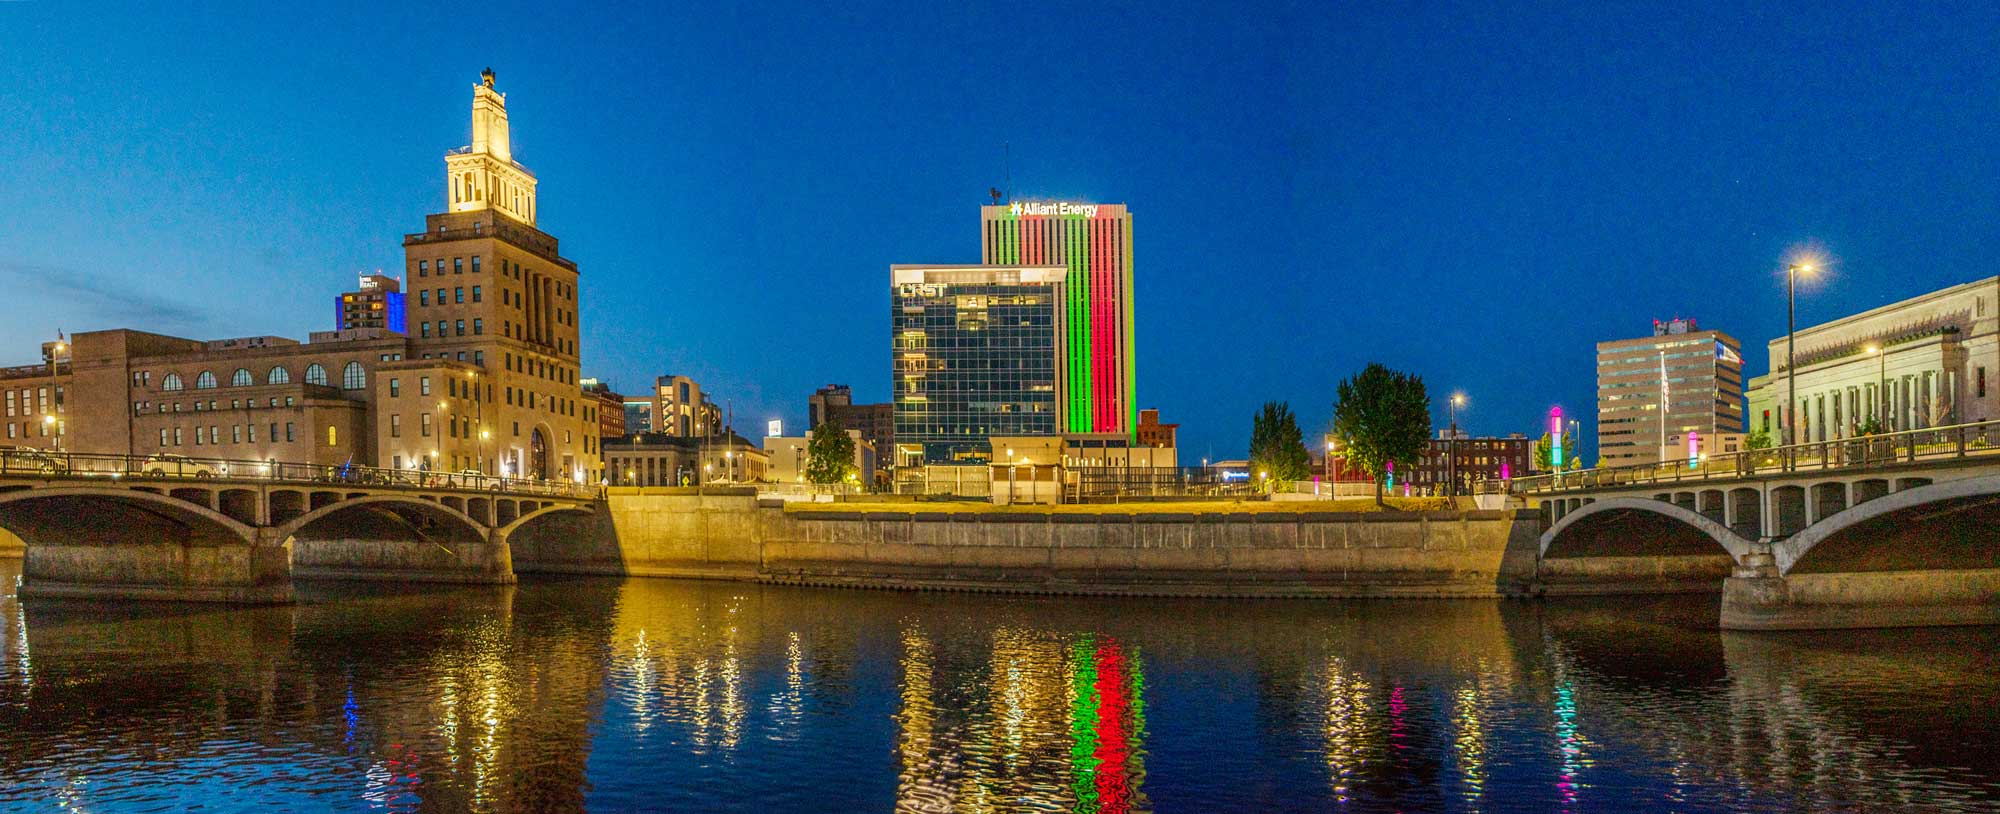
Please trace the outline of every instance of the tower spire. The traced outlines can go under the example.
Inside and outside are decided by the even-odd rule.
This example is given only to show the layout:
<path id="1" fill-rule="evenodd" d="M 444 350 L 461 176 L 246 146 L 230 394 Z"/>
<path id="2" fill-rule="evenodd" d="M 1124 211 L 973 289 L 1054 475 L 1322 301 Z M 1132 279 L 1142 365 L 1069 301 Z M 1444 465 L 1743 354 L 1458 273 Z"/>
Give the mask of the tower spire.
<path id="1" fill-rule="evenodd" d="M 536 222 L 535 177 L 512 159 L 511 138 L 505 95 L 495 88 L 495 72 L 490 67 L 480 72 L 480 83 L 474 85 L 471 114 L 471 145 L 446 155 L 449 212 L 460 212 L 493 209 L 530 225 Z"/>

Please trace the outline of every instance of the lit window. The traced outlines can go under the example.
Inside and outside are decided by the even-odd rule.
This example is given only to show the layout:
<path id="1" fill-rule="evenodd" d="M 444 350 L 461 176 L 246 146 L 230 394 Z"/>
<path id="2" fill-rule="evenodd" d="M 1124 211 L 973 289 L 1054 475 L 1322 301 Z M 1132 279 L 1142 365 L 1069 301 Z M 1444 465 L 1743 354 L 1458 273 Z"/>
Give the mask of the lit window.
<path id="1" fill-rule="evenodd" d="M 337 428 L 332 426 L 328 426 L 326 431 L 327 443 L 329 447 L 337 446 Z"/>

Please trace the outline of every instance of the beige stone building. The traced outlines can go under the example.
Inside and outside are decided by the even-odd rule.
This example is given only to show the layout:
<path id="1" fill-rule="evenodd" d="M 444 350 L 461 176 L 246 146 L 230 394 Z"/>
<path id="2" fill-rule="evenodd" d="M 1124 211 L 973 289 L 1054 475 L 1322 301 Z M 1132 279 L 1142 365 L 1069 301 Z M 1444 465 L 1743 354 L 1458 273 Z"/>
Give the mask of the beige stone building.
<path id="1" fill-rule="evenodd" d="M 1843 318 L 1799 329 L 1796 333 L 1797 443 L 1809 443 L 1850 437 L 1873 420 L 1889 432 L 2000 418 L 2000 330 L 2000 275 L 1942 289 Z M 1787 400 L 1786 337 L 1781 335 L 1767 342 L 1770 374 L 1752 379 L 1749 398 L 1752 429 L 1768 431 L 1775 442 L 1783 443 Z"/>
<path id="2" fill-rule="evenodd" d="M 723 433 L 724 421 L 721 410 L 705 392 L 699 383 L 687 376 L 666 375 L 657 377 L 650 401 L 650 422 L 649 431 L 680 438 L 709 438 Z"/>
<path id="3" fill-rule="evenodd" d="M 559 254 L 556 239 L 535 228 L 534 177 L 511 159 L 504 104 L 489 71 L 473 92 L 473 144 L 447 155 L 446 212 L 428 216 L 425 231 L 405 236 L 408 333 L 373 327 L 313 333 L 305 344 L 279 336 L 205 341 L 127 330 L 78 333 L 57 358 L 53 377 L 30 366 L 0 370 L 0 390 L 16 398 L 9 410 L 34 412 L 26 423 L 59 426 L 63 445 L 71 451 L 414 468 L 593 482 L 600 478 L 596 401 L 583 399 L 579 384 L 577 267 Z M 47 383 L 56 403 L 45 406 L 35 394 Z M 21 431 L 24 416 L 10 416 L 9 430 Z"/>

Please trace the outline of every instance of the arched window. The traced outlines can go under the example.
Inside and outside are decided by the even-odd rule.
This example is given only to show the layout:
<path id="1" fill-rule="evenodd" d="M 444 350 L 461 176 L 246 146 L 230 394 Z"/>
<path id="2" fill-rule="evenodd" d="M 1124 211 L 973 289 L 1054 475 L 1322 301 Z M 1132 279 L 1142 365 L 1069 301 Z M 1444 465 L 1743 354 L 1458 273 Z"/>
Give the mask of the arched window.
<path id="1" fill-rule="evenodd" d="M 162 389 L 166 391 L 179 391 L 184 389 L 183 379 L 176 373 L 169 373 L 164 375 Z"/>
<path id="2" fill-rule="evenodd" d="M 305 383 L 316 385 L 326 385 L 328 380 L 326 370 L 319 363 L 313 363 L 308 366 L 305 373 Z"/>
<path id="3" fill-rule="evenodd" d="M 285 384 L 290 382 L 291 378 L 287 369 L 282 366 L 274 366 L 267 376 L 267 384 Z"/>
<path id="4" fill-rule="evenodd" d="M 243 387 L 250 386 L 254 383 L 252 374 L 249 370 L 242 368 L 238 368 L 232 376 L 231 383 L 231 387 Z"/>
<path id="5" fill-rule="evenodd" d="M 217 379 L 210 371 L 202 371 L 198 376 L 195 385 L 195 389 L 212 389 L 217 387 Z"/>
<path id="6" fill-rule="evenodd" d="M 356 390 L 363 389 L 366 385 L 366 378 L 364 368 L 357 362 L 348 362 L 343 369 L 343 389 L 350 390 Z"/>

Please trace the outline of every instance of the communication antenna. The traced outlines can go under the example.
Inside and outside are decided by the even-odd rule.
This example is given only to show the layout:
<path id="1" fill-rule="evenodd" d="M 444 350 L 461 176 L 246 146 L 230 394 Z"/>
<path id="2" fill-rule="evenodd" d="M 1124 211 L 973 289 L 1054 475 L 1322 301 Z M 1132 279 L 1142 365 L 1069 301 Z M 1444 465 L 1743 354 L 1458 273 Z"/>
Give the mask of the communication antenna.
<path id="1" fill-rule="evenodd" d="M 1011 147 L 1010 142 L 1003 141 L 1003 195 L 1006 199 L 1003 203 L 1011 203 Z"/>

